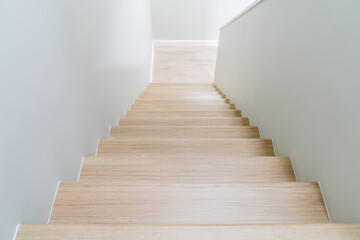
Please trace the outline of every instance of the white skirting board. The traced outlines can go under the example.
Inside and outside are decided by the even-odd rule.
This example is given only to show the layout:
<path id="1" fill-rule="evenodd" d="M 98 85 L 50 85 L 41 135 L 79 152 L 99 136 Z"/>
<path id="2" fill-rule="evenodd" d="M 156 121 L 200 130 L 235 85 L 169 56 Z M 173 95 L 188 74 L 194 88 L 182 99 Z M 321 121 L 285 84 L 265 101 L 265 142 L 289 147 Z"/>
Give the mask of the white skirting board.
<path id="1" fill-rule="evenodd" d="M 217 40 L 154 40 L 154 46 L 218 46 L 219 41 Z"/>
<path id="2" fill-rule="evenodd" d="M 58 191 L 59 187 L 60 187 L 61 181 L 58 181 L 55 192 L 53 199 L 53 200 L 50 212 L 48 218 L 48 222 L 49 224 L 50 220 L 52 213 L 54 205 Z"/>

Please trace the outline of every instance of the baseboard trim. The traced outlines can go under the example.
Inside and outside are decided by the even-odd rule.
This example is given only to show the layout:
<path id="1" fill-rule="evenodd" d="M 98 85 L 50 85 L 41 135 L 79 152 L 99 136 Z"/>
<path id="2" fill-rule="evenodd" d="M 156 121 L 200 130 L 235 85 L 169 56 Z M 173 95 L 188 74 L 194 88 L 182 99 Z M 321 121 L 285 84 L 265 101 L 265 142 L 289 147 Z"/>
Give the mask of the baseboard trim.
<path id="1" fill-rule="evenodd" d="M 77 181 L 79 181 L 81 176 L 82 169 L 85 157 L 86 156 L 83 156 L 81 162 L 80 168 L 78 174 Z"/>
<path id="2" fill-rule="evenodd" d="M 152 49 L 151 64 L 150 74 L 150 78 L 149 82 L 152 83 L 153 81 L 153 77 L 154 65 L 155 49 L 155 41 L 153 41 L 152 45 Z"/>
<path id="3" fill-rule="evenodd" d="M 13 240 L 16 240 L 17 236 L 18 233 L 20 228 L 21 224 L 17 224 L 16 228 L 14 233 Z"/>
<path id="4" fill-rule="evenodd" d="M 49 224 L 53 210 L 53 209 L 55 202 L 59 187 L 61 183 L 61 181 L 58 181 L 55 192 L 53 199 L 52 205 L 50 211 L 50 213 L 48 219 L 48 224 Z"/>
<path id="5" fill-rule="evenodd" d="M 326 210 L 330 223 L 333 223 L 329 210 L 326 199 L 325 198 L 324 192 L 320 181 L 316 182 L 318 183 L 320 190 L 323 200 Z"/>
<path id="6" fill-rule="evenodd" d="M 219 42 L 218 40 L 154 40 L 154 46 L 218 46 Z"/>

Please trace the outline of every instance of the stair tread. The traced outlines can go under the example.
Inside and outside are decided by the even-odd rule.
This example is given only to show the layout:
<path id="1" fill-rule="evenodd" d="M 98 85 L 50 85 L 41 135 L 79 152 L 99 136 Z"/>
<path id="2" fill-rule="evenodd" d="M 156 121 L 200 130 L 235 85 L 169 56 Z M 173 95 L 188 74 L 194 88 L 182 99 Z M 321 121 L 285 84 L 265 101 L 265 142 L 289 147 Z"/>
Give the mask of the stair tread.
<path id="1" fill-rule="evenodd" d="M 102 158 L 92 157 L 84 159 L 80 180 L 90 181 L 89 180 L 97 181 L 100 179 L 110 179 L 125 182 L 176 183 L 214 183 L 267 182 L 292 182 L 296 181 L 291 161 L 288 157 L 265 157 L 235 158 L 216 158 L 194 157 L 185 157 L 181 158 L 177 157 L 150 157 L 134 157 Z"/>
<path id="2" fill-rule="evenodd" d="M 126 113 L 125 117 L 190 117 L 188 116 L 195 117 L 240 117 L 242 116 L 241 111 L 237 110 L 225 109 L 219 109 L 197 110 L 175 109 L 171 110 L 155 110 L 151 111 L 141 110 L 128 110 Z"/>
<path id="3" fill-rule="evenodd" d="M 208 184 L 133 184 L 119 183 L 113 180 L 105 181 L 100 180 L 97 182 L 61 183 L 58 191 L 51 218 L 49 223 L 66 223 L 70 224 L 77 223 L 160 224 L 242 224 L 301 223 L 328 223 L 329 221 L 320 190 L 317 183 L 258 183 Z"/>
<path id="4" fill-rule="evenodd" d="M 203 110 L 181 109 L 166 109 L 164 110 L 160 109 L 158 110 L 153 110 L 153 112 L 188 112 L 192 113 L 201 112 L 214 112 L 212 113 L 221 112 L 240 112 L 240 110 L 230 109 L 207 109 Z M 148 114 L 148 111 L 142 110 L 129 110 L 127 111 L 134 112 L 147 112 Z"/>
<path id="5" fill-rule="evenodd" d="M 135 101 L 136 104 L 140 103 L 143 104 L 222 104 L 226 103 L 226 100 L 224 99 L 189 99 L 191 98 L 185 99 L 171 99 L 151 98 L 140 98 Z"/>
<path id="6" fill-rule="evenodd" d="M 180 239 L 187 240 L 197 240 L 201 239 L 214 240 L 224 239 L 231 240 L 278 240 L 282 239 L 301 240 L 307 240 L 311 239 L 322 240 L 356 240 L 360 239 L 360 224 L 317 224 L 295 225 L 252 225 L 204 226 L 178 226 L 144 225 L 114 225 L 110 224 L 104 225 L 100 224 L 78 225 L 59 225 L 51 224 L 49 225 L 22 225 L 19 230 L 17 240 L 71 240 L 75 239 L 82 240 L 97 240 L 101 239 L 108 240 L 116 240 L 120 239 L 135 240 L 143 240 L 147 239 L 152 240 L 176 240 Z"/>
<path id="7" fill-rule="evenodd" d="M 152 94 L 150 95 L 140 95 L 138 99 L 154 99 L 173 100 L 188 100 L 186 99 L 195 100 L 220 100 L 224 99 L 224 96 L 216 94 L 216 95 L 209 94 L 207 95 L 203 94 L 205 95 L 180 94 L 182 95 L 176 94 L 160 94 L 162 95 L 156 94 Z"/>
<path id="8" fill-rule="evenodd" d="M 168 87 L 167 88 L 159 87 L 151 87 L 144 90 L 143 93 L 156 93 L 179 92 L 192 93 L 197 92 L 204 93 L 219 93 L 219 91 L 214 88 L 207 87 L 199 88 L 188 87 L 186 88 Z"/>
<path id="9" fill-rule="evenodd" d="M 211 93 L 202 93 L 202 94 L 193 92 L 195 93 L 187 92 L 189 93 L 181 92 L 172 92 L 162 93 L 156 92 L 158 93 L 141 93 L 143 94 L 139 95 L 139 99 L 147 98 L 170 99 L 176 98 L 183 99 L 204 99 L 202 98 L 209 99 L 221 99 L 225 97 L 217 92 Z"/>
<path id="10" fill-rule="evenodd" d="M 151 86 L 147 88 L 142 92 L 219 92 L 216 88 L 208 86 L 199 86 L 195 87 L 189 86 L 178 87 L 174 86 L 169 87 Z"/>
<path id="11" fill-rule="evenodd" d="M 127 139 L 105 139 L 99 141 L 98 153 L 97 156 L 101 156 L 134 155 L 134 154 L 148 156 L 152 154 L 154 156 L 159 156 L 163 155 L 168 156 L 194 156 L 198 155 L 203 156 L 216 156 L 220 157 L 225 156 L 233 156 L 237 157 L 244 156 L 275 156 L 272 140 L 270 139 L 191 139 L 177 139 L 165 138 L 161 139 L 155 138 L 151 139 L 133 138 Z"/>
<path id="12" fill-rule="evenodd" d="M 130 118 L 120 118 L 118 125 L 132 125 L 138 126 L 136 125 L 163 126 L 250 126 L 249 118 L 231 117 L 181 117 L 175 118 L 161 117 L 157 117 L 139 118 L 134 117 Z"/>
<path id="13" fill-rule="evenodd" d="M 199 110 L 208 109 L 235 109 L 235 106 L 231 104 L 227 104 L 223 103 L 225 104 L 133 104 L 131 107 L 132 110 L 151 110 L 155 109 L 164 110 L 181 109 L 185 110 L 194 109 Z"/>
<path id="14" fill-rule="evenodd" d="M 133 137 L 152 138 L 194 138 L 260 138 L 260 135 L 258 127 L 242 126 L 237 126 L 223 127 L 215 126 L 209 127 L 199 126 L 193 127 L 195 126 L 119 126 L 115 127 L 112 127 L 110 131 L 110 137 L 113 138 L 129 138 Z"/>
<path id="15" fill-rule="evenodd" d="M 214 89 L 215 90 L 196 90 L 198 91 L 192 90 L 193 91 L 187 90 L 175 90 L 167 89 L 161 90 L 163 89 L 157 90 L 149 90 L 147 89 L 140 94 L 140 96 L 145 95 L 161 95 L 159 96 L 166 95 L 177 95 L 181 96 L 184 95 L 194 96 L 203 95 L 221 95 L 219 92 Z"/>
<path id="16" fill-rule="evenodd" d="M 179 86 L 177 87 L 186 86 L 209 86 L 214 87 L 214 83 L 206 83 L 190 82 L 185 83 L 173 82 L 167 82 L 155 83 L 153 82 L 149 84 L 150 87 L 155 86 L 166 86 L 164 87 L 173 86 Z"/>

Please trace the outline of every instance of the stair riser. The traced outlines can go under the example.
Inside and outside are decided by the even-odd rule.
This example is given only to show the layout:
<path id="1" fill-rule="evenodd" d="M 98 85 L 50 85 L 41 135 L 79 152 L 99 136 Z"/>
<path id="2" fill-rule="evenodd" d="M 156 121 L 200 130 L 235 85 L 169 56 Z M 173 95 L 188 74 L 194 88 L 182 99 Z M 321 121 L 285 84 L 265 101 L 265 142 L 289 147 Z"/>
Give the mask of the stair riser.
<path id="1" fill-rule="evenodd" d="M 329 223 L 319 187 L 316 183 L 283 183 L 261 184 L 223 184 L 219 185 L 199 184 L 187 184 L 171 185 L 163 184 L 158 185 L 152 184 L 117 184 L 111 181 L 95 183 L 62 183 L 59 188 L 50 223 L 56 224 L 69 223 L 81 223 L 86 224 L 91 223 L 128 224 L 265 224 L 324 223 Z"/>
<path id="2" fill-rule="evenodd" d="M 250 126 L 250 122 L 248 118 L 242 118 L 236 117 L 232 118 L 228 117 L 212 118 L 195 118 L 191 117 L 185 118 L 162 118 L 154 117 L 152 118 L 123 118 L 119 120 L 118 125 L 121 126 L 195 126 L 193 127 L 200 126 L 218 126 L 222 127 L 227 126 L 227 127 L 234 126 Z"/>
<path id="3" fill-rule="evenodd" d="M 198 140 L 191 140 L 153 139 L 135 139 L 123 140 L 117 139 L 119 140 L 101 140 L 99 143 L 98 152 L 98 156 L 123 156 L 136 154 L 139 156 L 148 156 L 153 154 L 155 156 L 177 156 L 181 157 L 192 156 L 215 156 L 220 157 L 224 156 L 233 157 L 268 156 L 274 156 L 274 148 L 271 140 L 261 139 L 245 139 L 241 140 L 223 139 L 215 140 L 217 139 L 207 140 L 200 139 Z"/>
<path id="4" fill-rule="evenodd" d="M 162 104 L 164 105 L 156 104 L 153 105 L 149 104 L 135 104 L 131 106 L 132 111 L 133 110 L 151 110 L 149 111 L 156 110 L 172 110 L 177 109 L 194 110 L 198 110 L 200 111 L 204 109 L 235 109 L 235 105 L 231 104 L 225 104 L 207 105 L 203 105 L 197 104 L 199 105 L 191 104 L 186 104 L 170 105 Z"/>
<path id="5" fill-rule="evenodd" d="M 228 127 L 224 128 L 216 127 L 155 127 L 112 127 L 110 133 L 110 137 L 113 138 L 178 138 L 183 138 L 187 139 L 196 138 L 255 138 L 260 138 L 260 134 L 257 127 Z"/>
<path id="6" fill-rule="evenodd" d="M 269 157 L 265 158 L 201 158 L 171 158 L 167 157 L 163 158 L 155 158 L 147 157 L 145 158 L 86 158 L 83 163 L 80 181 L 89 182 L 97 182 L 105 180 L 111 180 L 120 183 L 179 183 L 236 183 L 255 182 L 259 183 L 268 182 L 296 182 L 290 158 L 281 157 L 273 158 Z"/>
<path id="7" fill-rule="evenodd" d="M 162 99 L 156 98 L 150 99 L 146 98 L 142 98 L 135 101 L 135 104 L 180 104 L 195 104 L 193 105 L 200 104 L 223 104 L 228 103 L 230 102 L 224 99 Z"/>
<path id="8" fill-rule="evenodd" d="M 184 95 L 188 94 L 191 95 L 219 95 L 219 91 L 215 89 L 211 90 L 206 90 L 188 89 L 185 90 L 183 89 L 178 90 L 174 89 L 166 89 L 165 91 L 162 89 L 157 89 L 159 90 L 153 89 L 147 89 L 140 94 L 142 95 L 149 95 L 153 94 L 158 95 L 171 95 L 169 94 Z"/>
<path id="9" fill-rule="evenodd" d="M 205 95 L 187 94 L 168 94 L 164 95 L 154 94 L 144 94 L 139 96 L 139 99 L 154 99 L 173 100 L 180 100 L 185 99 L 183 100 L 189 99 L 198 100 L 221 100 L 227 98 L 224 96 L 220 95 L 216 94 L 216 95 L 209 94 Z"/>
<path id="10" fill-rule="evenodd" d="M 214 84 L 215 83 L 170 83 L 172 82 L 164 83 L 158 83 L 152 82 L 154 83 L 150 83 L 148 87 L 182 87 L 215 87 Z"/>
<path id="11" fill-rule="evenodd" d="M 168 93 L 207 93 L 219 93 L 219 90 L 218 90 L 214 88 L 165 88 L 167 89 L 161 88 L 156 88 L 152 87 L 154 88 L 148 88 L 142 93 L 161 93 L 159 94 Z"/>
<path id="12" fill-rule="evenodd" d="M 240 111 L 230 110 L 225 110 L 203 111 L 198 111 L 194 110 L 190 111 L 150 111 L 130 110 L 126 112 L 126 117 L 130 118 L 133 117 L 144 117 L 148 118 L 155 117 L 242 117 L 242 115 Z"/>

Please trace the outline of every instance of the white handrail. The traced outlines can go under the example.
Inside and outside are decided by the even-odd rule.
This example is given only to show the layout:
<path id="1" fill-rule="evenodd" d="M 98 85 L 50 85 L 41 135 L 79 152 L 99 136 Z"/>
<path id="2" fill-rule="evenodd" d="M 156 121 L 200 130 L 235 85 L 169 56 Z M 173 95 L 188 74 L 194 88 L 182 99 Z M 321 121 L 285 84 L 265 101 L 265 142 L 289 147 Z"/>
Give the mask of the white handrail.
<path id="1" fill-rule="evenodd" d="M 235 21 L 246 13 L 257 5 L 261 2 L 265 0 L 257 0 L 254 2 L 245 9 L 240 13 L 237 15 L 232 19 L 220 28 L 220 30 L 222 30 Z"/>

